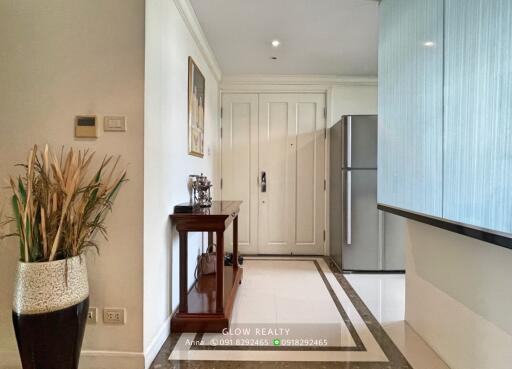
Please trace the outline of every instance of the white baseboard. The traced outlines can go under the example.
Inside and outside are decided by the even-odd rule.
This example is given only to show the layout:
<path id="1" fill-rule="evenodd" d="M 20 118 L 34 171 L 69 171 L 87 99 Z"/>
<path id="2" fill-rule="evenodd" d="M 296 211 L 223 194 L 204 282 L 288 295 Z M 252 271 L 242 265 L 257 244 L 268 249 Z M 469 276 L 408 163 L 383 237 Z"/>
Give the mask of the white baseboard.
<path id="1" fill-rule="evenodd" d="M 171 317 L 168 317 L 162 325 L 158 332 L 154 337 L 148 346 L 145 350 L 144 356 L 145 362 L 145 369 L 148 369 L 160 350 L 162 346 L 168 337 L 170 333 L 170 327 Z"/>
<path id="2" fill-rule="evenodd" d="M 84 350 L 81 354 L 79 369 L 140 369 L 144 368 L 144 354 L 141 352 L 129 352 L 107 351 L 92 351 Z M 0 369 L 22 369 L 18 351 L 9 351 L 7 352 L 0 352 Z"/>

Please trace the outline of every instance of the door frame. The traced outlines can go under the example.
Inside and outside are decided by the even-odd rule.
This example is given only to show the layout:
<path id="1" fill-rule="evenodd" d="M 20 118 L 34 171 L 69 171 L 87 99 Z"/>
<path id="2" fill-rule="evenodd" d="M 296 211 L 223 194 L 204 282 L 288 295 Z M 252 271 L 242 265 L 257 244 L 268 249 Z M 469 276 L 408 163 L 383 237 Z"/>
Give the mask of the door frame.
<path id="1" fill-rule="evenodd" d="M 310 79 L 290 76 L 286 78 L 285 83 L 281 78 L 277 77 L 269 79 L 262 77 L 257 77 L 247 80 L 243 77 L 238 80 L 237 78 L 232 78 L 227 82 L 220 85 L 219 93 L 218 114 L 218 121 L 219 153 L 220 183 L 222 179 L 222 103 L 224 94 L 254 94 L 285 93 L 289 94 L 294 93 L 300 94 L 317 93 L 325 95 L 325 106 L 326 110 L 325 127 L 325 136 L 324 159 L 326 187 L 324 194 L 324 221 L 325 237 L 323 251 L 323 255 L 329 256 L 329 237 L 330 233 L 329 226 L 329 213 L 330 189 L 329 185 L 330 179 L 330 165 L 329 150 L 330 146 L 329 129 L 337 120 L 333 115 L 332 103 L 333 85 L 330 81 L 322 81 L 315 78 Z M 220 185 L 220 199 L 223 199 L 222 187 Z M 346 83 L 354 83 L 351 80 Z"/>

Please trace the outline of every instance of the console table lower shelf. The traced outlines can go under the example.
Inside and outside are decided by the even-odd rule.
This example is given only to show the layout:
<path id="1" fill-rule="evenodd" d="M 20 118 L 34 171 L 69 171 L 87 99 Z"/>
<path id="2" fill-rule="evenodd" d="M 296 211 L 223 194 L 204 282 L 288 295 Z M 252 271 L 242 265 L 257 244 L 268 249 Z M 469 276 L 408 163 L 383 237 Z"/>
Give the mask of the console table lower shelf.
<path id="1" fill-rule="evenodd" d="M 178 309 L 171 318 L 171 330 L 174 332 L 211 332 L 209 333 L 221 332 L 223 329 L 228 328 L 237 291 L 242 279 L 243 272 L 243 268 L 226 267 L 224 269 L 224 298 L 223 302 L 224 310 L 222 313 L 216 313 L 216 274 L 213 274 L 200 277 L 194 284 L 188 293 L 188 312 L 182 314 Z"/>

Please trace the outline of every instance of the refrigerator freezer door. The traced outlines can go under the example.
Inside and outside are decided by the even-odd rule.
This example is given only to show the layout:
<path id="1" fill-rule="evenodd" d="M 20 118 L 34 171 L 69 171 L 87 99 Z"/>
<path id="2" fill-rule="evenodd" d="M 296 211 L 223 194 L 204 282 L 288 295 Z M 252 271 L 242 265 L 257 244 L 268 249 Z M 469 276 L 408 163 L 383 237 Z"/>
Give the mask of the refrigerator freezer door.
<path id="1" fill-rule="evenodd" d="M 380 270 L 381 261 L 382 256 L 379 249 L 379 215 L 378 215 L 376 194 L 377 188 L 377 170 L 343 170 L 344 183 L 343 216 L 343 229 L 342 266 L 344 270 Z"/>
<path id="2" fill-rule="evenodd" d="M 345 150 L 343 168 L 350 168 L 377 169 L 377 128 L 378 130 L 377 116 L 371 115 L 362 115 L 360 116 L 344 116 L 342 120 L 344 124 L 343 125 L 344 146 Z"/>

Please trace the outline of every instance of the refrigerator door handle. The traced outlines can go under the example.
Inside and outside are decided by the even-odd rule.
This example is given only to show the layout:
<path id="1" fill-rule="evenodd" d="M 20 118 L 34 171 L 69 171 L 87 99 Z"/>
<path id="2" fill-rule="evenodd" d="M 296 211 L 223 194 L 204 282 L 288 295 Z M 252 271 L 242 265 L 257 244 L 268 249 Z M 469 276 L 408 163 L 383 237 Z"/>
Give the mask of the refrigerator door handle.
<path id="1" fill-rule="evenodd" d="M 346 174 L 346 231 L 346 244 L 351 246 L 352 240 L 352 177 L 350 169 Z"/>
<path id="2" fill-rule="evenodd" d="M 352 165 L 352 116 L 348 116 L 347 119 L 347 127 L 346 132 L 347 136 L 346 141 L 347 139 L 346 146 L 347 144 L 346 151 L 346 167 L 351 169 Z"/>

